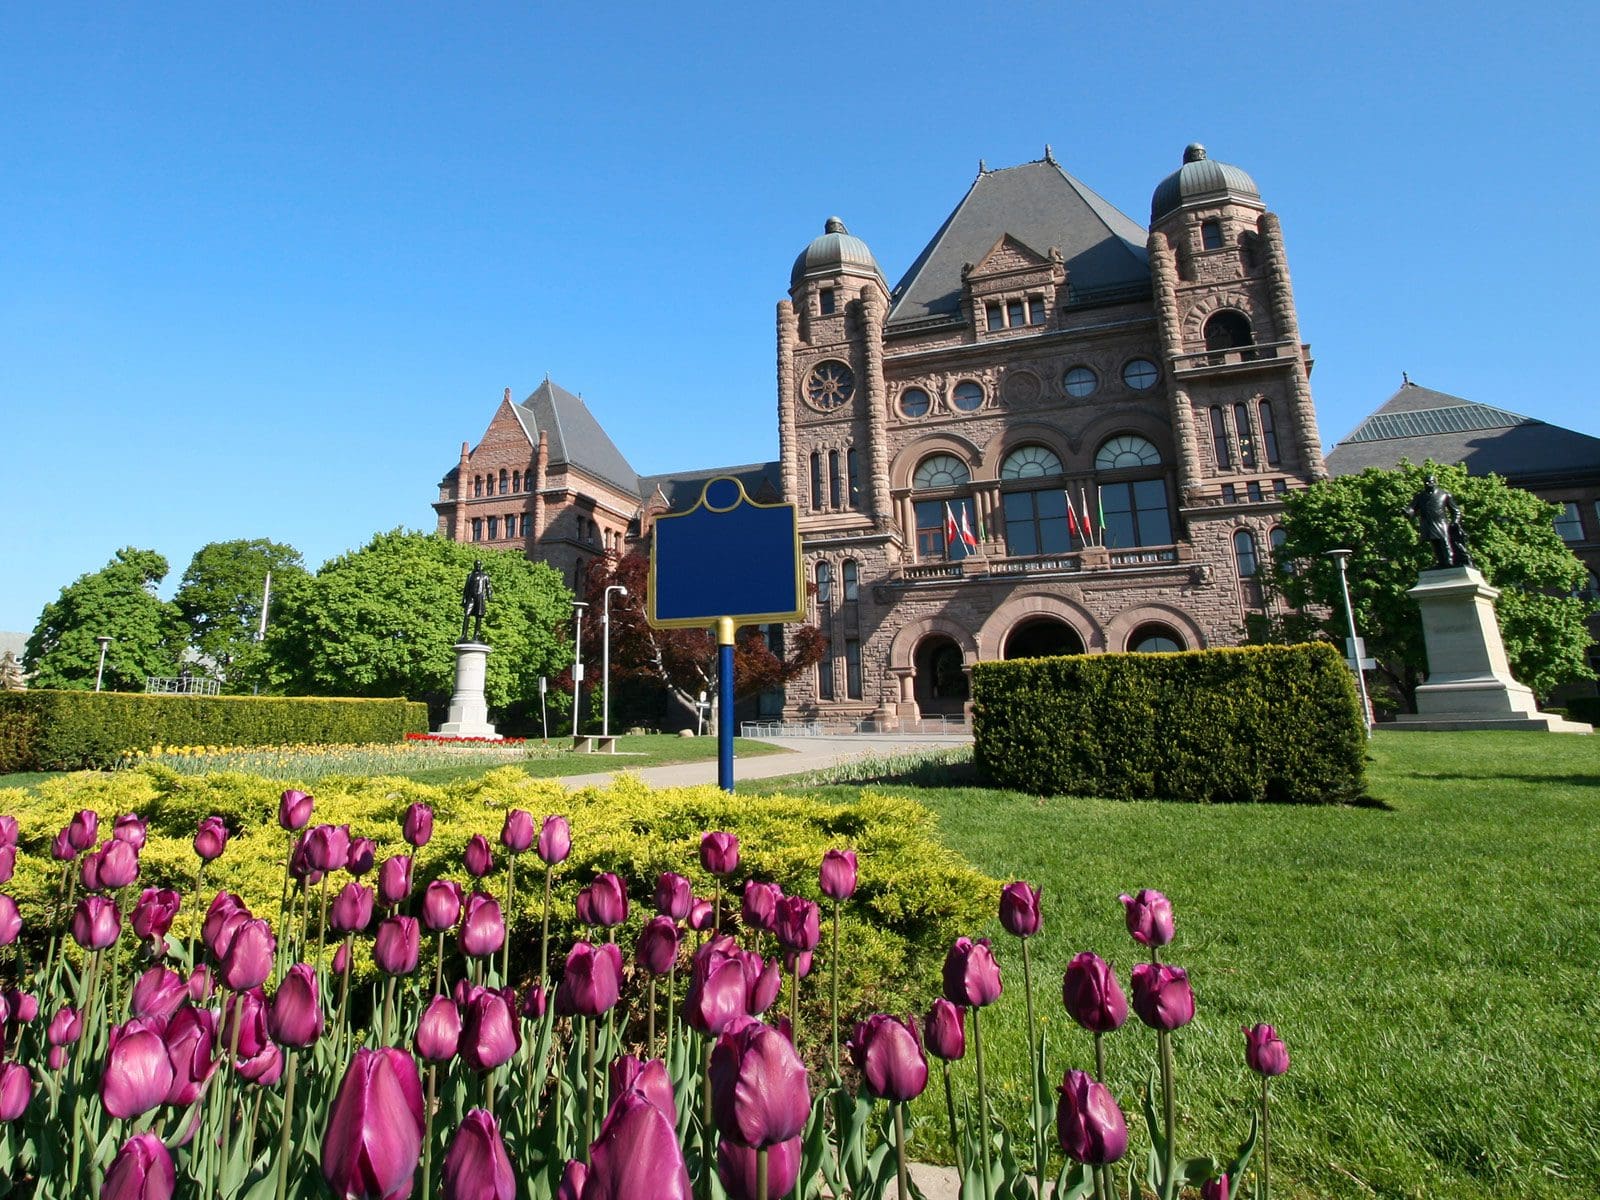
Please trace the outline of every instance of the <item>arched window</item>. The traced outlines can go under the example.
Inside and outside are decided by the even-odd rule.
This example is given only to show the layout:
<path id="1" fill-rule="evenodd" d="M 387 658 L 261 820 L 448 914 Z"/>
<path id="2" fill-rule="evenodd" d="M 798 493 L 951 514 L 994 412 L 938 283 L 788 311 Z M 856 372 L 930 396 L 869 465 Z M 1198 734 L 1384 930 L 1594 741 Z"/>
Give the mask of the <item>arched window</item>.
<path id="1" fill-rule="evenodd" d="M 526 537 L 529 535 L 531 527 L 531 515 L 525 512 L 520 515 L 520 523 L 519 536 Z"/>
<path id="2" fill-rule="evenodd" d="M 1204 325 L 1204 336 L 1207 350 L 1217 354 L 1231 349 L 1251 346 L 1254 342 L 1250 321 L 1243 313 L 1233 309 L 1223 309 L 1211 315 Z"/>
<path id="3" fill-rule="evenodd" d="M 967 412 L 975 411 L 983 406 L 984 400 L 984 391 L 981 385 L 974 381 L 966 380 L 957 384 L 953 393 L 953 404 L 958 411 Z"/>
<path id="4" fill-rule="evenodd" d="M 1064 469 L 1057 454 L 1045 447 L 1036 445 L 1025 445 L 1012 450 L 1003 461 L 1000 473 L 1001 480 L 1016 480 L 1060 475 Z"/>
<path id="5" fill-rule="evenodd" d="M 521 473 L 519 469 L 512 472 L 512 489 L 513 493 L 520 493 L 522 490 Z"/>
<path id="6" fill-rule="evenodd" d="M 1127 645 L 1128 651 L 1135 653 L 1159 653 L 1180 652 L 1186 649 L 1183 637 L 1174 629 L 1162 623 L 1148 623 L 1137 627 L 1129 637 Z"/>
<path id="7" fill-rule="evenodd" d="M 1241 465 L 1246 470 L 1254 470 L 1257 466 L 1255 442 L 1251 428 L 1248 406 L 1243 403 L 1234 404 L 1234 421 L 1239 444 Z"/>
<path id="8" fill-rule="evenodd" d="M 498 518 L 494 516 L 487 517 L 487 539 L 492 541 L 498 539 Z"/>
<path id="9" fill-rule="evenodd" d="M 941 452 L 930 455 L 919 464 L 913 475 L 913 490 L 952 493 L 935 498 L 915 499 L 913 504 L 918 558 L 923 561 L 964 557 L 968 550 L 960 534 L 961 523 L 965 520 L 968 528 L 975 528 L 970 511 L 970 500 L 964 496 L 953 494 L 954 489 L 963 488 L 970 482 L 970 472 L 966 464 L 953 454 Z M 952 521 L 957 525 L 956 536 L 948 536 Z"/>
<path id="10" fill-rule="evenodd" d="M 810 454 L 810 479 L 811 509 L 820 510 L 823 506 L 824 487 L 821 454 L 815 451 Z"/>
<path id="11" fill-rule="evenodd" d="M 503 495 L 508 494 L 509 488 L 509 474 L 508 470 L 502 468 L 499 472 L 499 493 Z"/>
<path id="12" fill-rule="evenodd" d="M 853 509 L 859 507 L 859 483 L 858 460 L 857 452 L 853 447 L 846 452 L 848 484 L 848 506 Z"/>
<path id="13" fill-rule="evenodd" d="M 1273 568 L 1280 574 L 1293 574 L 1293 563 L 1284 557 L 1281 550 L 1286 541 L 1286 530 L 1281 526 L 1274 526 L 1269 532 L 1269 544 Z"/>
<path id="14" fill-rule="evenodd" d="M 481 541 L 483 533 L 482 522 L 482 518 L 474 518 L 471 522 L 471 537 L 474 542 Z"/>
<path id="15" fill-rule="evenodd" d="M 481 475 L 474 476 L 473 493 L 475 498 L 483 496 L 483 480 Z"/>
<path id="16" fill-rule="evenodd" d="M 1220 221 L 1215 219 L 1208 219 L 1203 222 L 1201 227 L 1202 237 L 1202 246 L 1204 250 L 1215 250 L 1223 248 L 1224 243 L 1222 229 Z"/>
<path id="17" fill-rule="evenodd" d="M 832 574 L 831 565 L 825 561 L 818 561 L 815 566 L 815 579 L 817 591 L 816 595 L 819 607 L 826 607 L 832 603 Z"/>
<path id="18" fill-rule="evenodd" d="M 913 487 L 919 490 L 946 488 L 965 486 L 970 480 L 970 470 L 962 460 L 949 453 L 937 453 L 924 458 L 913 474 Z"/>
<path id="19" fill-rule="evenodd" d="M 1214 406 L 1209 409 L 1211 431 L 1216 465 L 1219 471 L 1232 471 L 1232 455 L 1228 436 L 1226 420 L 1221 406 Z"/>
<path id="20" fill-rule="evenodd" d="M 1272 466 L 1280 466 L 1280 454 L 1272 408 L 1269 400 L 1263 399 L 1258 402 L 1258 410 L 1263 448 L 1267 463 Z"/>
<path id="21" fill-rule="evenodd" d="M 1239 578 L 1253 578 L 1258 572 L 1258 555 L 1256 539 L 1250 531 L 1241 529 L 1235 532 L 1233 540 Z"/>
<path id="22" fill-rule="evenodd" d="M 858 600 L 859 590 L 859 572 L 857 562 L 846 558 L 841 565 L 843 600 L 848 602 Z"/>
<path id="23" fill-rule="evenodd" d="M 838 511 L 842 506 L 840 464 L 838 450 L 829 450 L 827 456 L 830 485 L 829 490 L 829 499 L 830 507 Z"/>
<path id="24" fill-rule="evenodd" d="M 1167 484 L 1160 453 L 1150 441 L 1137 435 L 1121 434 L 1108 439 L 1100 448 L 1095 457 L 1096 470 L 1108 477 L 1097 478 L 1098 514 L 1101 537 L 1104 545 L 1115 548 L 1172 544 L 1173 538 Z"/>

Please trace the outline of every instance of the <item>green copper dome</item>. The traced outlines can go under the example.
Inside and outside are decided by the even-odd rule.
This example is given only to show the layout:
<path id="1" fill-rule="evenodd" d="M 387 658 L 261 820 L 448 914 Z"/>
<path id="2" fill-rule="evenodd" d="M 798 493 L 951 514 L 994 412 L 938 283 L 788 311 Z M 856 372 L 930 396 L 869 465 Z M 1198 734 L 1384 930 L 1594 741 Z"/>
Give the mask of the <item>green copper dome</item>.
<path id="1" fill-rule="evenodd" d="M 1260 203 L 1260 192 L 1250 175 L 1238 167 L 1208 158 L 1204 147 L 1196 142 L 1185 148 L 1183 165 L 1158 185 L 1152 198 L 1151 225 L 1156 224 L 1182 207 L 1202 201 L 1233 197 Z"/>
<path id="2" fill-rule="evenodd" d="M 791 272 L 791 291 L 806 277 L 837 274 L 842 272 L 869 273 L 882 278 L 882 272 L 865 242 L 849 233 L 841 219 L 835 216 L 827 219 L 824 233 L 813 240 L 797 258 Z"/>

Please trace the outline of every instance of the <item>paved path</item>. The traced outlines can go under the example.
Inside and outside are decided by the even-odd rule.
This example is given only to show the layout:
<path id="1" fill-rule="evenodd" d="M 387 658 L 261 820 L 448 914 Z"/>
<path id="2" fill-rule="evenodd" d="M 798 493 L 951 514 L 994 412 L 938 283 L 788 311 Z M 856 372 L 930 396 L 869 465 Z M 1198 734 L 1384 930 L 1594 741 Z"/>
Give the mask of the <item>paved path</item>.
<path id="1" fill-rule="evenodd" d="M 924 735 L 906 736 L 858 735 L 829 735 L 817 737 L 779 737 L 758 739 L 793 752 L 734 758 L 735 783 L 747 780 L 804 773 L 855 759 L 949 748 L 970 744 L 970 735 Z M 654 787 L 675 787 L 717 783 L 718 762 L 714 759 L 638 769 L 632 772 Z M 629 770 L 626 755 L 608 756 L 595 754 L 596 763 L 615 761 L 613 769 L 593 774 L 561 777 L 560 781 L 572 789 L 609 783 L 615 774 Z"/>

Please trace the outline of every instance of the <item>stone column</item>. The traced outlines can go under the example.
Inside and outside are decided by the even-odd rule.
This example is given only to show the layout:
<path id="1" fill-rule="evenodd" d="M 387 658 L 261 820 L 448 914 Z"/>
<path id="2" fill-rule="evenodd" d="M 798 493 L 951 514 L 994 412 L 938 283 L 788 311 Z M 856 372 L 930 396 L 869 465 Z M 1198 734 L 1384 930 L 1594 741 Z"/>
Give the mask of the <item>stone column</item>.
<path id="1" fill-rule="evenodd" d="M 1178 495 L 1182 506 L 1191 503 L 1190 495 L 1201 487 L 1202 473 L 1192 402 L 1186 390 L 1178 385 L 1172 374 L 1176 357 L 1184 351 L 1176 298 L 1177 275 L 1172 247 L 1165 234 L 1153 231 L 1147 243 L 1159 330 L 1166 358 L 1169 403 L 1178 459 Z"/>
<path id="2" fill-rule="evenodd" d="M 785 300 L 777 304 L 777 376 L 781 482 L 784 501 L 799 504 L 801 499 L 795 413 L 795 376 L 794 358 L 799 339 L 797 314 L 791 301 Z"/>
<path id="3" fill-rule="evenodd" d="M 548 432 L 540 429 L 535 460 L 535 479 L 532 498 L 532 535 L 535 540 L 542 539 L 544 532 L 545 508 L 543 493 L 546 484 L 549 452 Z"/>
<path id="4" fill-rule="evenodd" d="M 469 445 L 465 440 L 462 444 L 455 491 L 456 501 L 452 514 L 452 539 L 457 542 L 467 541 L 466 501 L 469 494 L 469 486 L 467 474 L 470 468 L 470 456 Z"/>
<path id="5" fill-rule="evenodd" d="M 877 529 L 886 531 L 890 528 L 892 516 L 889 490 L 886 415 L 886 388 L 883 365 L 883 323 L 885 314 L 883 300 L 876 288 L 868 285 L 861 290 L 863 338 L 869 449 L 870 491 L 874 523 Z"/>
<path id="6" fill-rule="evenodd" d="M 1262 213 L 1258 226 L 1265 242 L 1267 273 L 1273 318 L 1277 337 L 1291 342 L 1291 408 L 1295 427 L 1294 438 L 1302 468 L 1312 479 L 1326 479 L 1328 474 L 1320 449 L 1320 438 L 1305 365 L 1292 288 L 1279 220 L 1274 213 Z"/>

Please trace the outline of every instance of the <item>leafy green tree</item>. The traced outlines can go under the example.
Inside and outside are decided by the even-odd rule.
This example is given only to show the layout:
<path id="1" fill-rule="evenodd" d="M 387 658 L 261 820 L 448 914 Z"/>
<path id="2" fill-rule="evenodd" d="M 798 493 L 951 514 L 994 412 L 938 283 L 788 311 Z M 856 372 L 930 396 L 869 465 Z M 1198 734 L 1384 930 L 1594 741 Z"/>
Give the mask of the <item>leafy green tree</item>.
<path id="1" fill-rule="evenodd" d="M 1502 590 L 1496 611 L 1513 676 L 1543 697 L 1560 684 L 1594 677 L 1586 662 L 1590 639 L 1586 618 L 1596 609 L 1592 600 L 1574 595 L 1586 579 L 1586 569 L 1555 532 L 1556 507 L 1494 475 L 1469 475 L 1464 468 L 1428 462 L 1334 478 L 1288 496 L 1285 503 L 1285 538 L 1272 579 L 1286 601 L 1294 607 L 1320 606 L 1327 619 L 1299 616 L 1280 620 L 1271 637 L 1298 638 L 1318 628 L 1343 646 L 1347 631 L 1337 569 L 1324 553 L 1338 547 L 1354 551 L 1346 567 L 1358 629 L 1382 676 L 1412 708 L 1416 687 L 1426 679 L 1426 656 L 1419 609 L 1406 592 L 1433 563 L 1432 550 L 1422 542 L 1407 511 L 1430 473 L 1460 504 L 1474 562 L 1490 584 Z"/>
<path id="2" fill-rule="evenodd" d="M 571 617 L 571 595 L 557 572 L 514 551 L 500 551 L 460 544 L 436 535 L 398 530 L 377 535 L 363 548 L 328 561 L 307 584 L 295 603 L 277 614 L 266 641 L 273 690 L 319 695 L 398 696 L 440 702 L 454 689 L 455 644 L 461 636 L 463 587 L 475 559 L 481 559 L 494 588 L 483 633 L 494 652 L 488 656 L 485 694 L 490 707 L 502 709 L 518 701 L 537 700 L 540 675 L 555 676 L 570 664 L 573 649 L 566 633 Z"/>
<path id="3" fill-rule="evenodd" d="M 299 604 L 299 596 L 310 579 L 299 552 L 292 546 L 263 539 L 242 539 L 208 543 L 195 553 L 172 601 L 188 628 L 190 647 L 213 664 L 230 691 L 249 691 L 265 670 L 265 652 L 257 639 L 261 618 L 261 606 L 267 574 L 271 573 L 272 590 L 269 610 L 281 611 Z"/>
<path id="4" fill-rule="evenodd" d="M 168 560 L 156 551 L 125 547 L 100 571 L 86 574 L 62 589 L 58 598 L 46 605 L 26 647 L 25 659 L 36 675 L 30 682 L 34 688 L 94 689 L 100 649 L 96 636 L 111 637 L 105 658 L 103 685 L 106 690 L 143 691 L 146 676 L 174 676 L 183 635 L 173 606 L 156 598 L 155 589 L 168 573 Z"/>

